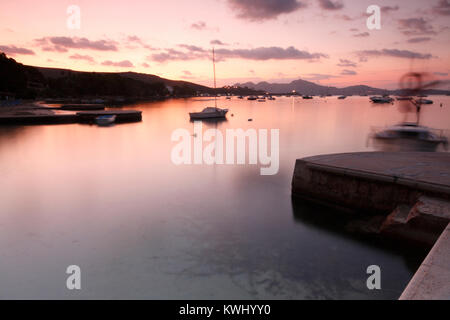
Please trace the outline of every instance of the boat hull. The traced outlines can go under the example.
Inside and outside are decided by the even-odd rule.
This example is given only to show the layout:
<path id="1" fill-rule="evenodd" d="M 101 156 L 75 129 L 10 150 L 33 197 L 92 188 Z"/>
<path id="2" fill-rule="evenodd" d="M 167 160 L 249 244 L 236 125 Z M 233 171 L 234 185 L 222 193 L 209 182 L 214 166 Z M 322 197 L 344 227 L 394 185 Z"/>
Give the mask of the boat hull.
<path id="1" fill-rule="evenodd" d="M 210 119 L 221 118 L 225 118 L 228 111 L 229 110 L 220 110 L 222 111 L 217 111 L 208 113 L 202 112 L 197 112 L 189 113 L 191 121 L 192 120 Z"/>

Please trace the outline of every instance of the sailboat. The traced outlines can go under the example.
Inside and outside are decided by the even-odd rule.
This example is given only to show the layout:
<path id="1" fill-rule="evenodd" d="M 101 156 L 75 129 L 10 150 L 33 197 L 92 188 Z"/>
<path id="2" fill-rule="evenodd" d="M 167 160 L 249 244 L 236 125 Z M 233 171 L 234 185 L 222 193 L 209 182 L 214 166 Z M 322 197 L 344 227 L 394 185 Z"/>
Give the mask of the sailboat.
<path id="1" fill-rule="evenodd" d="M 208 107 L 204 108 L 201 112 L 193 112 L 189 113 L 190 117 L 191 120 L 204 119 L 225 118 L 228 111 L 228 109 L 224 109 L 220 108 L 217 107 L 217 96 L 215 92 L 214 97 L 215 107 Z M 216 92 L 216 79 L 215 62 L 215 58 L 214 47 L 213 49 L 213 59 L 214 81 L 214 88 Z"/>

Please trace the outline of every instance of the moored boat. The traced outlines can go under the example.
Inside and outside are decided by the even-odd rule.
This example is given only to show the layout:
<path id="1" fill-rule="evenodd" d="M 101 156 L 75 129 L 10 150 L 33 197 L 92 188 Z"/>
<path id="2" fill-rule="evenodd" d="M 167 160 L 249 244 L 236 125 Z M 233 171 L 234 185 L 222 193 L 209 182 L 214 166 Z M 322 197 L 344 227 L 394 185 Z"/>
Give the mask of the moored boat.
<path id="1" fill-rule="evenodd" d="M 369 99 L 374 103 L 391 103 L 393 100 L 394 99 L 388 96 L 373 96 Z"/>
<path id="2" fill-rule="evenodd" d="M 191 120 L 203 119 L 220 118 L 225 118 L 228 111 L 228 109 L 224 109 L 216 107 L 206 107 L 200 112 L 193 112 L 189 113 Z"/>

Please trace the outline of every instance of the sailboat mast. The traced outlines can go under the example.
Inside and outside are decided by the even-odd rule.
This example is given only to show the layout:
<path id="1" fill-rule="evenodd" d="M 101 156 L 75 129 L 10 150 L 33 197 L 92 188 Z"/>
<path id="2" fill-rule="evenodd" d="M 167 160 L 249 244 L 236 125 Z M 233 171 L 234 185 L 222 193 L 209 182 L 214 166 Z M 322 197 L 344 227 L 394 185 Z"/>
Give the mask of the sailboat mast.
<path id="1" fill-rule="evenodd" d="M 216 87 L 216 78 L 215 61 L 215 57 L 214 46 L 213 48 L 213 63 L 214 79 L 214 96 L 215 106 L 217 109 L 217 101 L 216 96 L 217 98 Z"/>

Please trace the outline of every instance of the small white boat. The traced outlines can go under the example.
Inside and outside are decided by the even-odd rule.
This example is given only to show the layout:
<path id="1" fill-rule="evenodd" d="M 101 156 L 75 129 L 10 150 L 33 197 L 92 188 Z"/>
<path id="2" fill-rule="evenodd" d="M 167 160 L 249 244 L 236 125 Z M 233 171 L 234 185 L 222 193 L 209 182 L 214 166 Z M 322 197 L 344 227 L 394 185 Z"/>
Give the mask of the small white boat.
<path id="1" fill-rule="evenodd" d="M 221 118 L 225 118 L 226 115 L 228 111 L 228 109 L 223 109 L 216 107 L 206 107 L 200 112 L 195 112 L 189 113 L 190 117 L 191 120 L 202 119 Z"/>
<path id="2" fill-rule="evenodd" d="M 201 112 L 191 112 L 189 113 L 190 117 L 191 120 L 212 119 L 218 119 L 225 118 L 228 111 L 228 109 L 224 109 L 220 108 L 217 107 L 217 99 L 215 94 L 214 98 L 215 106 L 213 107 L 208 107 L 204 108 Z M 215 60 L 215 56 L 214 47 L 213 50 L 213 57 L 214 79 L 214 89 L 216 89 L 216 81 Z M 226 99 L 231 99 L 231 97 L 227 96 Z"/>
<path id="3" fill-rule="evenodd" d="M 96 123 L 100 126 L 106 126 L 110 125 L 114 123 L 116 119 L 116 115 L 100 115 L 102 116 L 97 116 L 95 119 Z"/>

